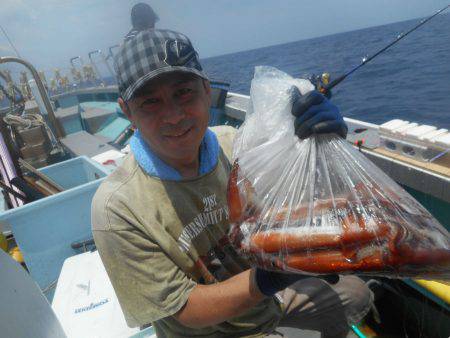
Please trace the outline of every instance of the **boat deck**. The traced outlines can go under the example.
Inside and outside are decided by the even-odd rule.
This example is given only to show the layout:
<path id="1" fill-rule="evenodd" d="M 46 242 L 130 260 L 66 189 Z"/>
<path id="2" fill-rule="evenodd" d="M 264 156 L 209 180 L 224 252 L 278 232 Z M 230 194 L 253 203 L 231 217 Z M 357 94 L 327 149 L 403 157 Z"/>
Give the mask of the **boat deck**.
<path id="1" fill-rule="evenodd" d="M 443 176 L 450 177 L 450 153 L 446 154 L 432 162 L 427 162 L 419 161 L 413 158 L 404 155 L 393 153 L 389 151 L 384 148 L 378 147 L 373 151 L 384 156 L 386 156 L 401 162 L 409 164 L 418 168 L 421 168 L 425 170 L 430 171 Z"/>

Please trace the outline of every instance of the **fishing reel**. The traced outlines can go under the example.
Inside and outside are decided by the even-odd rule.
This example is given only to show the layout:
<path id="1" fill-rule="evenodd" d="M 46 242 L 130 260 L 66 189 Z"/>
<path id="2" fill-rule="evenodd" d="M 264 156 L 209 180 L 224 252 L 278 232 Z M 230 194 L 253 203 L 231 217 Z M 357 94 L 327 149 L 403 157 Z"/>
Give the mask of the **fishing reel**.
<path id="1" fill-rule="evenodd" d="M 314 85 L 315 89 L 323 94 L 329 99 L 333 96 L 332 95 L 331 90 L 328 90 L 327 87 L 329 85 L 330 81 L 330 74 L 325 72 L 326 73 L 324 73 L 320 75 L 313 74 L 308 76 L 307 79 Z"/>

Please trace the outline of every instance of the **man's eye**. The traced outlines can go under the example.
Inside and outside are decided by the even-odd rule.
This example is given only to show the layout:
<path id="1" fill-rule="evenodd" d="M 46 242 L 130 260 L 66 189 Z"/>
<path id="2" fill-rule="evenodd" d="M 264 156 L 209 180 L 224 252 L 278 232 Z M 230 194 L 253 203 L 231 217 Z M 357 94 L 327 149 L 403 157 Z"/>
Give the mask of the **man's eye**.
<path id="1" fill-rule="evenodd" d="M 146 99 L 141 105 L 141 107 L 144 107 L 153 105 L 157 103 L 158 103 L 158 99 L 154 98 L 148 98 L 150 99 Z"/>
<path id="2" fill-rule="evenodd" d="M 192 89 L 188 88 L 182 88 L 177 91 L 178 96 L 184 96 L 192 93 L 193 91 Z"/>

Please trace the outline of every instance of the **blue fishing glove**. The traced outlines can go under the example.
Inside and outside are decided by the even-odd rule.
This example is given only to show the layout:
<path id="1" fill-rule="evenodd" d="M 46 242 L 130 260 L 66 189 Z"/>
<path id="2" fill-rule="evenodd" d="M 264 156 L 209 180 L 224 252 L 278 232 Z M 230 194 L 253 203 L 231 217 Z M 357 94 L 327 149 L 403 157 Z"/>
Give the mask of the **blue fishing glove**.
<path id="1" fill-rule="evenodd" d="M 348 128 L 343 119 L 338 107 L 333 104 L 322 94 L 316 90 L 310 92 L 302 96 L 297 87 L 292 87 L 292 100 L 293 104 L 292 109 L 292 114 L 296 117 L 294 122 L 295 134 L 301 139 L 305 139 L 313 134 L 328 133 L 335 133 L 339 135 L 343 138 L 346 138 Z"/>
<path id="2" fill-rule="evenodd" d="M 272 296 L 276 293 L 285 289 L 294 283 L 303 279 L 311 278 L 312 276 L 291 273 L 287 273 L 275 272 L 261 269 L 257 267 L 255 275 L 255 280 L 260 292 L 267 296 Z M 336 284 L 339 280 L 339 275 L 324 275 L 322 276 L 317 276 L 317 278 L 321 278 L 330 284 Z"/>

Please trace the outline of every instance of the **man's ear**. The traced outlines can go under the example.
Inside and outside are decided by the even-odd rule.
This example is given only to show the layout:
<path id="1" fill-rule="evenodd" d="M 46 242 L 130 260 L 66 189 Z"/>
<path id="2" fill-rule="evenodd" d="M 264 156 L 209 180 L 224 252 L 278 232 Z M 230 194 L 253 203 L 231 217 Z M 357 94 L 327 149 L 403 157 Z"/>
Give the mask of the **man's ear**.
<path id="1" fill-rule="evenodd" d="M 131 112 L 127 103 L 120 97 L 118 99 L 118 103 L 122 111 L 127 117 L 131 122 Z"/>
<path id="2" fill-rule="evenodd" d="M 134 128 L 135 126 L 132 116 L 129 106 L 123 99 L 124 98 L 119 97 L 118 99 L 118 103 L 122 111 L 130 121 L 132 124 Z"/>

